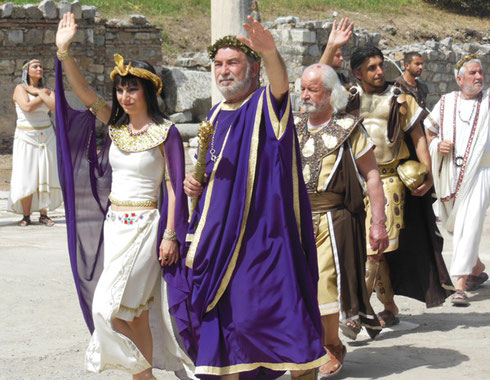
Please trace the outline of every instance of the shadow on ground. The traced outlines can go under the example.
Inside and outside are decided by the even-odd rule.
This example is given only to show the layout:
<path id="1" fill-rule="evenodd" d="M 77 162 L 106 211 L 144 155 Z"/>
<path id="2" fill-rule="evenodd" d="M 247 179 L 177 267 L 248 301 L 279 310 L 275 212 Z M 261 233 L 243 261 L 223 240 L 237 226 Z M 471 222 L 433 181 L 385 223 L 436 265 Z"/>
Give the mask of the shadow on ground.
<path id="1" fill-rule="evenodd" d="M 418 367 L 424 367 L 428 369 L 437 369 L 455 367 L 464 362 L 469 360 L 469 357 L 455 350 L 440 348 L 432 348 L 416 347 L 412 345 L 395 345 L 388 347 L 368 347 L 348 353 L 344 363 L 344 369 L 334 379 L 355 378 L 363 378 L 374 379 L 399 374 Z M 400 361 L 401 356 L 404 360 Z"/>

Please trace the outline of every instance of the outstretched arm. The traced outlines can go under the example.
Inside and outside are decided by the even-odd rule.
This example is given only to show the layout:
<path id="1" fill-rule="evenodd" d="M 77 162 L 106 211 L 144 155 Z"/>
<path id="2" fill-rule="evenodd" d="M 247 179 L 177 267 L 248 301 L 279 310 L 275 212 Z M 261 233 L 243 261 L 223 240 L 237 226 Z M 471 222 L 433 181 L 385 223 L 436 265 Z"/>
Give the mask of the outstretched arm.
<path id="1" fill-rule="evenodd" d="M 289 89 L 289 84 L 287 70 L 284 62 L 277 50 L 274 40 L 269 30 L 265 29 L 261 24 L 250 16 L 248 16 L 249 24 L 242 24 L 249 35 L 249 38 L 239 35 L 236 38 L 261 55 L 263 59 L 265 68 L 270 84 L 271 93 L 277 101 L 281 101 L 282 99 Z"/>
<path id="2" fill-rule="evenodd" d="M 62 60 L 64 72 L 76 95 L 83 103 L 86 107 L 90 107 L 97 101 L 97 95 L 95 91 L 90 88 L 86 80 L 72 56 L 68 54 Z M 58 52 L 62 54 L 69 51 L 70 46 L 77 32 L 77 25 L 75 22 L 75 17 L 73 13 L 66 13 L 60 21 L 56 35 L 56 44 L 58 48 Z M 107 125 L 110 117 L 111 109 L 108 105 L 106 105 L 96 113 L 97 118 Z"/>
<path id="3" fill-rule="evenodd" d="M 348 42 L 352 35 L 352 31 L 354 24 L 353 22 L 349 24 L 349 18 L 342 18 L 337 26 L 337 20 L 334 20 L 327 44 L 325 50 L 320 59 L 319 63 L 326 64 L 330 66 L 332 65 L 334 56 L 338 49 L 344 45 Z"/>

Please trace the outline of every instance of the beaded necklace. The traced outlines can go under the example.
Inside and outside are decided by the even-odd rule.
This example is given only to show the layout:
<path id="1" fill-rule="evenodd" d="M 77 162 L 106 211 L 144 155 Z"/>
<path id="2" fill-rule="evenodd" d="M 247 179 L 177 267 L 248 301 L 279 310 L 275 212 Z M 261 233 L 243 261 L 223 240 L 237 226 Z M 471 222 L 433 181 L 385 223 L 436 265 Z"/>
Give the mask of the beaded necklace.
<path id="1" fill-rule="evenodd" d="M 150 126 L 154 124 L 153 121 L 151 121 L 148 123 L 139 130 L 140 131 L 134 132 L 132 129 L 131 124 L 130 126 L 129 122 L 127 126 L 128 132 L 131 136 L 138 136 L 143 134 L 147 132 Z"/>

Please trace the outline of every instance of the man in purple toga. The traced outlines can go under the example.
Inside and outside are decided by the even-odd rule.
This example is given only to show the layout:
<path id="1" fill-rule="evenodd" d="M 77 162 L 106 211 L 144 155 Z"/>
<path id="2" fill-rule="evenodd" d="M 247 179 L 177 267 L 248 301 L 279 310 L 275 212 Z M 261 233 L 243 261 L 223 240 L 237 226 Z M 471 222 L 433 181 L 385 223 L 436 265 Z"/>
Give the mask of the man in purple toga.
<path id="1" fill-rule="evenodd" d="M 226 380 L 247 378 L 262 379 L 277 378 L 283 371 L 290 370 L 294 379 L 316 379 L 315 369 L 328 360 L 321 341 L 322 329 L 316 296 L 318 275 L 315 243 L 308 197 L 301 173 L 301 164 L 288 90 L 289 84 L 285 65 L 276 48 L 271 33 L 250 17 L 250 25 L 243 25 L 251 38 L 226 36 L 207 49 L 214 62 L 214 72 L 217 85 L 225 99 L 211 109 L 207 120 L 213 123 L 214 131 L 207 154 L 206 167 L 207 181 L 202 185 L 189 173 L 184 182 L 185 193 L 193 197 L 199 197 L 198 204 L 191 218 L 187 239 L 189 246 L 186 264 L 192 271 L 192 307 L 199 317 L 200 325 L 196 334 L 196 376 L 203 378 L 218 376 Z M 260 58 L 263 62 L 270 85 L 259 86 Z"/>

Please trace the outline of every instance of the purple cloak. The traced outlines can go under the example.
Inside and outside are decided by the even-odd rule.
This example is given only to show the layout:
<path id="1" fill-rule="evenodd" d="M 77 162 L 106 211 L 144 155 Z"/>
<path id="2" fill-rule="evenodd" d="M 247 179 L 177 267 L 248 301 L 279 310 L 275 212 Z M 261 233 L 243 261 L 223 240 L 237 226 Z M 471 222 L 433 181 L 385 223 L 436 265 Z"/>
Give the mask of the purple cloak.
<path id="1" fill-rule="evenodd" d="M 56 131 L 59 175 L 64 199 L 68 244 L 71 267 L 80 304 L 85 321 L 91 333 L 94 329 L 91 307 L 95 288 L 103 268 L 103 224 L 109 204 L 108 198 L 111 185 L 111 168 L 109 164 L 108 156 L 111 139 L 107 136 L 101 151 L 97 152 L 95 132 L 95 117 L 89 110 L 81 111 L 72 109 L 67 102 L 64 91 L 62 65 L 56 58 Z M 188 226 L 188 213 L 187 198 L 183 191 L 183 183 L 185 172 L 184 153 L 181 137 L 176 127 L 172 126 L 164 143 L 166 163 L 176 200 L 175 211 L 175 228 L 180 248 L 181 258 L 176 265 L 162 268 L 162 274 L 168 286 L 169 307 L 176 320 L 180 332 L 185 342 L 191 339 L 192 333 L 189 329 L 189 314 L 186 301 L 189 296 L 190 288 L 188 280 L 190 270 L 185 267 L 185 257 L 184 242 Z M 158 242 L 160 242 L 167 223 L 167 197 L 163 182 L 160 194 L 165 194 L 161 202 Z"/>
<path id="2" fill-rule="evenodd" d="M 196 374 L 202 378 L 235 372 L 245 372 L 240 378 L 274 378 L 286 369 L 307 369 L 316 367 L 327 361 L 321 341 L 322 329 L 317 300 L 317 287 L 318 275 L 316 250 L 308 195 L 302 178 L 299 151 L 288 95 L 281 105 L 277 105 L 268 88 L 261 88 L 240 106 L 228 110 L 225 104 L 211 110 L 209 119 L 213 121 L 215 129 L 214 148 L 221 157 L 216 163 L 210 160 L 209 150 L 206 171 L 209 179 L 190 223 L 189 237 L 193 239 L 188 251 L 186 264 L 193 269 L 192 305 L 198 314 L 201 324 L 197 347 Z"/>

